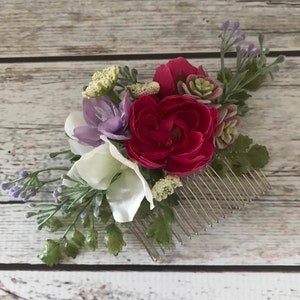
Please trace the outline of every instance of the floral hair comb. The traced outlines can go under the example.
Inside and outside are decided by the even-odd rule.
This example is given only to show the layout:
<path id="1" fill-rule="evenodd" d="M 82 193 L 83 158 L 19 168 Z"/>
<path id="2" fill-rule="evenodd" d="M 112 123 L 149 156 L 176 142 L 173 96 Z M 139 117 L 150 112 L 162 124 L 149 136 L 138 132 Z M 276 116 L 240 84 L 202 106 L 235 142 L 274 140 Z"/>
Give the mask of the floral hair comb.
<path id="1" fill-rule="evenodd" d="M 257 90 L 268 76 L 277 71 L 279 63 L 284 62 L 284 56 L 279 56 L 271 63 L 267 63 L 268 50 L 263 47 L 263 35 L 258 36 L 258 48 L 251 44 L 244 48 L 240 45 L 245 39 L 245 34 L 241 32 L 239 23 L 226 21 L 221 29 L 220 70 L 215 77 L 210 76 L 204 66 L 195 67 L 183 57 L 177 57 L 157 67 L 152 82 L 139 82 L 137 70 L 113 65 L 95 73 L 83 92 L 83 110 L 70 113 L 65 122 L 65 131 L 68 137 L 70 149 L 49 154 L 52 159 L 63 155 L 64 165 L 50 166 L 33 172 L 21 171 L 17 179 L 1 184 L 1 190 L 8 190 L 12 197 L 28 201 L 46 186 L 54 187 L 54 200 L 43 203 L 30 202 L 31 211 L 27 213 L 28 217 L 36 216 L 38 228 L 53 232 L 63 230 L 59 239 L 48 239 L 39 257 L 45 264 L 52 266 L 61 262 L 65 256 L 75 258 L 84 247 L 95 251 L 102 242 L 110 254 L 117 255 L 125 245 L 123 232 L 129 230 L 139 239 L 153 260 L 159 259 L 161 253 L 176 240 L 183 244 L 182 234 L 190 237 L 221 219 L 231 212 L 267 191 L 270 187 L 261 169 L 268 163 L 269 155 L 266 146 L 254 144 L 252 138 L 239 133 L 239 126 L 248 110 L 247 102 L 253 91 Z M 234 67 L 229 67 L 225 58 L 235 46 L 236 58 Z M 99 239 L 98 229 L 104 229 L 103 242 Z"/>

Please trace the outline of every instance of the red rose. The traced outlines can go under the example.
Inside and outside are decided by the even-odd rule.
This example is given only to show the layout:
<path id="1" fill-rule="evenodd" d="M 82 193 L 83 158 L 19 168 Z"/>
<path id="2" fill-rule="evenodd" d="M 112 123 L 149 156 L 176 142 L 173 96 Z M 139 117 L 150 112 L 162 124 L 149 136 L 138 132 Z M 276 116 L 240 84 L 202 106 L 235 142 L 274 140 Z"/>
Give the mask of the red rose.
<path id="1" fill-rule="evenodd" d="M 166 64 L 160 65 L 156 70 L 153 80 L 154 81 L 158 82 L 160 86 L 160 90 L 158 94 L 161 98 L 171 95 L 176 94 L 176 85 L 179 80 L 185 81 L 186 77 L 191 74 L 199 75 L 205 77 L 207 76 L 206 72 L 203 69 L 201 65 L 197 68 L 190 64 L 186 59 L 182 57 L 177 57 L 179 58 L 172 59 Z"/>
<path id="2" fill-rule="evenodd" d="M 155 95 L 144 95 L 134 102 L 131 108 L 129 121 L 132 137 L 125 143 L 128 156 L 145 167 L 150 168 L 161 168 L 172 174 L 181 176 L 190 174 L 202 168 L 212 157 L 214 150 L 214 132 L 217 115 L 217 110 L 214 108 L 210 108 L 198 102 L 193 98 L 188 96 L 172 95 L 159 100 Z"/>

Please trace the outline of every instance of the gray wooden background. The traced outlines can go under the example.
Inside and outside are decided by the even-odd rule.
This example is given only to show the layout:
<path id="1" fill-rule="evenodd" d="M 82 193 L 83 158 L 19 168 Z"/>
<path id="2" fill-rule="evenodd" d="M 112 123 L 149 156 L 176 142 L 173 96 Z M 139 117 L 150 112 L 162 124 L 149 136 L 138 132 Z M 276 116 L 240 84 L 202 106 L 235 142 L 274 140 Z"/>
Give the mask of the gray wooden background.
<path id="1" fill-rule="evenodd" d="M 167 252 L 159 263 L 153 263 L 141 245 L 129 234 L 126 249 L 116 257 L 108 255 L 103 246 L 95 252 L 84 252 L 75 261 L 68 260 L 58 268 L 50 269 L 42 265 L 37 257 L 49 235 L 36 229 L 35 220 L 25 220 L 26 204 L 11 201 L 6 193 L 0 193 L 0 299 L 103 299 L 224 299 L 228 300 L 269 299 L 300 299 L 300 120 L 299 116 L 300 100 L 299 78 L 300 58 L 300 0 L 230 0 L 226 1 L 194 0 L 189 1 L 177 0 L 156 1 L 134 0 L 80 0 L 76 1 L 58 0 L 1 0 L 0 15 L 0 182 L 14 178 L 20 169 L 33 169 L 44 165 L 49 151 L 54 151 L 66 147 L 67 143 L 63 129 L 64 121 L 69 112 L 80 108 L 82 86 L 88 82 L 93 72 L 113 63 L 138 68 L 143 79 L 151 79 L 157 65 L 179 55 L 189 57 L 194 65 L 203 64 L 213 77 L 219 68 L 219 60 L 215 58 L 218 51 L 220 26 L 224 20 L 240 21 L 249 42 L 255 42 L 258 32 L 265 33 L 265 44 L 273 51 L 287 55 L 274 81 L 268 80 L 249 102 L 252 109 L 243 122 L 243 131 L 253 137 L 257 143 L 267 144 L 272 158 L 265 172 L 273 188 L 266 195 L 189 241 L 183 246 Z"/>

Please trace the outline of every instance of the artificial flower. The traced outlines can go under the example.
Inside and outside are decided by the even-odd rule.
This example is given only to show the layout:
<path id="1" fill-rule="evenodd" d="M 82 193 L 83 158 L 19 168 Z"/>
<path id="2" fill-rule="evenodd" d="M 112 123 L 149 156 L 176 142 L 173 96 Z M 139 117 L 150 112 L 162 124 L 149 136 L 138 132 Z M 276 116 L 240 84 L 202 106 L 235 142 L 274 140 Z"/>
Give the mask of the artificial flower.
<path id="1" fill-rule="evenodd" d="M 80 159 L 75 163 L 68 173 L 69 177 L 76 179 L 80 178 L 87 182 L 92 188 L 100 190 L 106 190 L 106 197 L 111 209 L 115 221 L 120 222 L 128 222 L 132 221 L 143 199 L 146 198 L 150 204 L 152 210 L 154 207 L 152 194 L 149 185 L 142 175 L 139 169 L 138 164 L 129 160 L 122 155 L 118 150 L 105 136 L 100 136 L 104 143 L 90 151 L 82 155 Z M 64 180 L 63 184 L 68 186 L 73 184 L 68 180 Z"/>
<path id="2" fill-rule="evenodd" d="M 173 175 L 187 175 L 201 169 L 212 157 L 214 150 L 214 144 L 213 139 L 215 123 L 217 116 L 217 110 L 214 108 L 209 108 L 203 104 L 199 103 L 192 97 L 177 95 L 168 96 L 160 100 L 155 96 L 151 95 L 141 97 L 133 103 L 129 121 L 132 137 L 125 143 L 128 156 L 142 165 L 147 168 L 161 168 Z"/>
<path id="3" fill-rule="evenodd" d="M 80 145 L 96 147 L 103 143 L 103 142 L 99 135 L 104 135 L 112 139 L 119 140 L 124 140 L 128 138 L 125 132 L 127 127 L 130 107 L 131 103 L 130 100 L 129 93 L 126 93 L 122 101 L 118 106 L 114 103 L 111 100 L 108 95 L 97 98 L 83 98 L 83 113 L 75 112 L 70 113 L 65 123 L 65 130 L 68 136 L 72 139 L 76 139 Z"/>
<path id="4" fill-rule="evenodd" d="M 193 74 L 205 77 L 208 76 L 201 65 L 197 68 L 190 64 L 186 59 L 182 57 L 177 57 L 179 58 L 171 59 L 167 64 L 161 64 L 156 70 L 153 80 L 154 81 L 158 82 L 160 86 L 160 90 L 158 94 L 161 98 L 171 95 L 176 94 L 177 84 L 178 80 L 184 81 L 188 75 Z"/>

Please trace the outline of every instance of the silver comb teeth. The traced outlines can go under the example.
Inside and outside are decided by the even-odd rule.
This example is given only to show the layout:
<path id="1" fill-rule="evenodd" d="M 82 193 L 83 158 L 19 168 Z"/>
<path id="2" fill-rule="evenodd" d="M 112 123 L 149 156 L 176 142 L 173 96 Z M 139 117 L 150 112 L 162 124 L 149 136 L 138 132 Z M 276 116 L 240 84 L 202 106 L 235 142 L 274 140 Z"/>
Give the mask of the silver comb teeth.
<path id="1" fill-rule="evenodd" d="M 229 214 L 262 195 L 271 187 L 266 178 L 262 170 L 250 169 L 248 173 L 241 176 L 236 176 L 230 167 L 228 161 L 224 161 L 228 168 L 224 178 L 221 178 L 212 167 L 208 166 L 204 169 L 194 174 L 188 176 L 181 179 L 183 186 L 177 189 L 176 192 L 179 197 L 178 205 L 174 209 L 176 219 L 176 223 L 171 225 L 171 229 L 173 236 L 173 240 L 175 239 L 182 245 L 184 244 L 182 234 L 191 239 L 193 235 L 198 235 L 200 231 L 206 230 L 207 227 L 219 222 Z M 129 224 L 129 229 L 143 245 L 153 261 L 159 260 L 161 254 L 165 253 L 164 247 L 158 244 L 152 244 L 146 235 L 147 228 L 154 216 L 150 216 L 142 220 L 137 218 Z"/>

